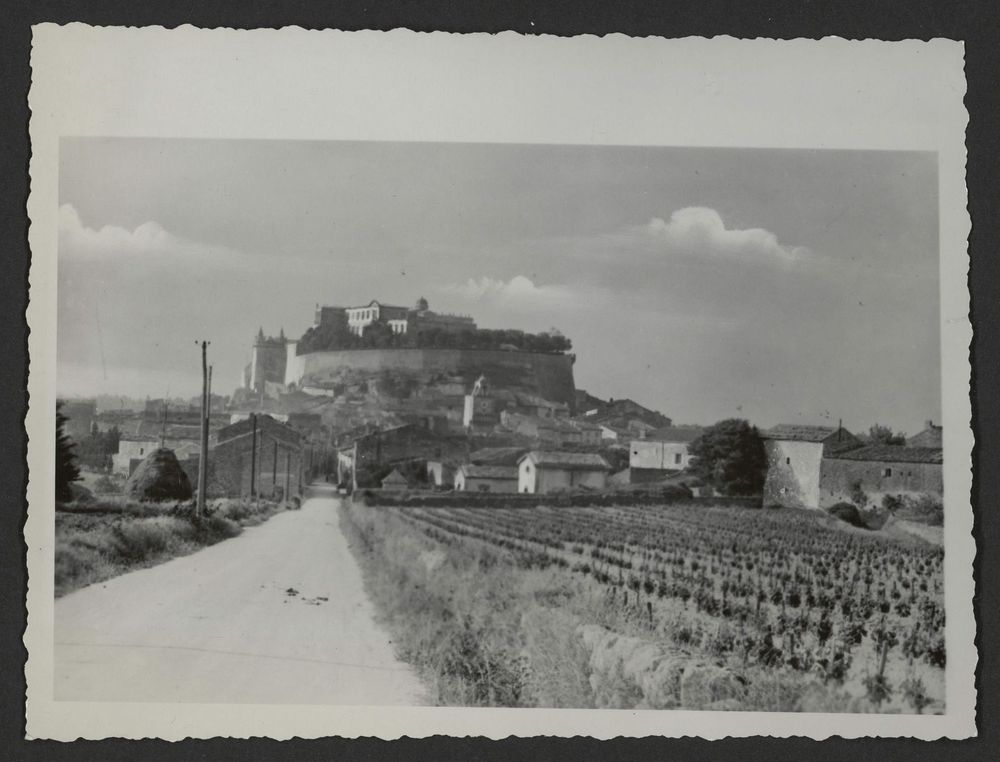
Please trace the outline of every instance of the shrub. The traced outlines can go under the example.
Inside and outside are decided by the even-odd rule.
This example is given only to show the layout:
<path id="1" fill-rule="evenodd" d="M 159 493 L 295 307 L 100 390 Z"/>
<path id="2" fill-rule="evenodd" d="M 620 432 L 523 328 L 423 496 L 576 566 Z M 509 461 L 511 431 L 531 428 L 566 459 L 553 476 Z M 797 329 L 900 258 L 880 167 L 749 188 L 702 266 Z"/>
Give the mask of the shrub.
<path id="1" fill-rule="evenodd" d="M 903 499 L 903 505 L 897 514 L 901 518 L 934 526 L 943 526 L 943 505 L 941 499 L 936 496 L 928 494 L 924 494 L 916 497 L 908 496 Z"/>
<path id="2" fill-rule="evenodd" d="M 882 508 L 891 514 L 895 513 L 905 505 L 904 501 L 902 497 L 898 495 L 884 494 L 882 502 Z"/>
<path id="3" fill-rule="evenodd" d="M 829 514 L 856 527 L 863 528 L 868 528 L 857 506 L 851 503 L 844 502 L 840 502 L 826 509 Z"/>
<path id="4" fill-rule="evenodd" d="M 195 527 L 197 540 L 203 545 L 211 545 L 223 540 L 237 536 L 242 532 L 242 527 L 236 522 L 217 513 L 213 513 L 202 519 Z"/>
<path id="5" fill-rule="evenodd" d="M 65 424 L 67 419 L 61 411 L 61 403 L 57 403 L 56 408 L 55 496 L 57 501 L 66 502 L 73 500 L 71 485 L 81 477 L 77 463 L 77 456 L 74 443 L 65 432 Z"/>
<path id="6" fill-rule="evenodd" d="M 867 495 L 864 491 L 860 480 L 856 480 L 850 487 L 850 497 L 852 502 L 857 506 L 865 506 L 868 501 Z"/>
<path id="7" fill-rule="evenodd" d="M 78 504 L 85 504 L 92 503 L 94 499 L 93 493 L 87 488 L 80 484 L 74 483 L 70 485 L 69 489 L 72 496 L 72 501 Z"/>
<path id="8" fill-rule="evenodd" d="M 116 555 L 125 561 L 140 562 L 165 551 L 182 531 L 178 532 L 179 519 L 156 518 L 143 520 L 125 521 L 114 525 L 112 529 L 112 547 Z"/>
<path id="9" fill-rule="evenodd" d="M 757 495 L 762 491 L 767 465 L 763 442 L 757 429 L 743 419 L 728 419 L 719 422 L 708 428 L 688 446 L 693 459 L 690 469 L 693 476 L 724 495 Z"/>
<path id="10" fill-rule="evenodd" d="M 121 492 L 121 486 L 108 476 L 103 475 L 94 482 L 94 489 L 97 494 L 112 494 Z"/>

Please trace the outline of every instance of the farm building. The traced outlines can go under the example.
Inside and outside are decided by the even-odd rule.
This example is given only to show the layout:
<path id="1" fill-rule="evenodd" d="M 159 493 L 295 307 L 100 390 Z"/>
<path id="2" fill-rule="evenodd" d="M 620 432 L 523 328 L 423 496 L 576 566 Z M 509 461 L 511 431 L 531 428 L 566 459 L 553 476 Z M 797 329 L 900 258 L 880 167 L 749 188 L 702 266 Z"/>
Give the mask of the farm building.
<path id="1" fill-rule="evenodd" d="M 338 444 L 338 481 L 344 483 L 353 481 L 353 486 L 372 487 L 378 483 L 373 479 L 383 468 L 417 460 L 440 459 L 446 455 L 446 441 L 423 426 L 410 423 L 378 431 L 363 433 L 345 439 Z"/>
<path id="2" fill-rule="evenodd" d="M 942 426 L 934 424 L 932 420 L 927 420 L 924 430 L 906 440 L 906 446 L 911 447 L 942 448 L 943 444 L 943 430 Z"/>
<path id="3" fill-rule="evenodd" d="M 456 491 L 500 492 L 514 493 L 518 491 L 518 483 L 519 475 L 517 466 L 506 466 L 463 464 L 457 469 L 454 479 L 454 487 Z"/>
<path id="4" fill-rule="evenodd" d="M 542 493 L 579 488 L 601 489 L 605 487 L 610 466 L 600 454 L 588 453 L 534 450 L 524 455 L 519 461 L 518 493 Z"/>
<path id="5" fill-rule="evenodd" d="M 938 448 L 880 445 L 873 445 L 834 453 L 822 459 L 819 482 L 820 493 L 819 506 L 824 508 L 840 502 L 856 502 L 859 494 L 864 493 L 865 507 L 880 505 L 884 495 L 903 496 L 933 495 L 940 498 L 943 494 L 943 451 Z"/>
<path id="6" fill-rule="evenodd" d="M 176 457 L 182 464 L 192 457 L 196 457 L 200 452 L 200 443 L 197 439 L 170 437 L 141 436 L 123 434 L 119 440 L 117 453 L 112 454 L 112 472 L 126 477 L 130 476 L 135 469 L 149 454 L 162 446 L 173 451 Z"/>
<path id="7" fill-rule="evenodd" d="M 835 453 L 860 447 L 862 443 L 852 434 L 841 427 L 783 424 L 762 432 L 768 465 L 763 493 L 764 505 L 773 504 L 794 507 L 820 508 L 820 473 L 823 459 Z"/>
<path id="8" fill-rule="evenodd" d="M 407 489 L 409 486 L 409 482 L 397 469 L 393 469 L 386 477 L 382 479 L 381 484 L 382 489 L 397 490 Z"/>
<path id="9" fill-rule="evenodd" d="M 701 427 L 689 426 L 673 426 L 657 429 L 631 441 L 629 464 L 631 469 L 654 470 L 664 472 L 684 470 L 690 465 L 691 457 L 688 452 L 688 445 L 702 433 Z"/>
<path id="10" fill-rule="evenodd" d="M 210 489 L 229 496 L 245 496 L 254 495 L 279 498 L 284 495 L 298 494 L 301 490 L 302 456 L 301 436 L 298 431 L 266 415 L 258 415 L 253 418 L 226 426 L 213 435 L 208 457 Z"/>

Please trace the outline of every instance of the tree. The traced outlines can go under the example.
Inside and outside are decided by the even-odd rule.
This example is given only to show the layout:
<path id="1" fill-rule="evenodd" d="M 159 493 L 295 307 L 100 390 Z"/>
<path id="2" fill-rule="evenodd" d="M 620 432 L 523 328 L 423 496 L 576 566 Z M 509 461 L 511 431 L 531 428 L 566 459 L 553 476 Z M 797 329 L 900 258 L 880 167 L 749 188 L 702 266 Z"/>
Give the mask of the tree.
<path id="1" fill-rule="evenodd" d="M 65 432 L 64 428 L 67 418 L 61 413 L 61 404 L 57 402 L 56 413 L 56 460 L 55 479 L 56 499 L 61 502 L 70 502 L 73 498 L 72 483 L 79 480 L 80 474 L 76 461 L 73 442 Z"/>
<path id="2" fill-rule="evenodd" d="M 872 444 L 893 445 L 905 445 L 906 441 L 906 437 L 904 433 L 895 434 L 890 427 L 881 425 L 877 423 L 869 429 L 869 439 Z"/>
<path id="3" fill-rule="evenodd" d="M 726 419 L 708 428 L 689 445 L 689 453 L 694 457 L 690 468 L 694 475 L 723 495 L 754 495 L 762 492 L 767 464 L 763 442 L 756 427 L 741 419 Z"/>

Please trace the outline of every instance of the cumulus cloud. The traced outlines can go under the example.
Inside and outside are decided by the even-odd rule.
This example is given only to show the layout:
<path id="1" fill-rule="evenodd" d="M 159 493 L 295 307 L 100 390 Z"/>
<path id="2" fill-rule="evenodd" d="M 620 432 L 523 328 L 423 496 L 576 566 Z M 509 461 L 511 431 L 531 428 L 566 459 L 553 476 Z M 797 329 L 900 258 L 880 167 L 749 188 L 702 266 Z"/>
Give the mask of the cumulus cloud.
<path id="1" fill-rule="evenodd" d="M 562 286 L 537 286 L 531 279 L 520 274 L 506 281 L 485 276 L 478 279 L 471 278 L 465 283 L 445 287 L 445 291 L 470 300 L 483 300 L 528 303 L 532 302 L 554 304 L 572 300 L 573 294 L 569 288 Z"/>
<path id="2" fill-rule="evenodd" d="M 111 225 L 107 225 L 97 229 L 85 226 L 73 204 L 63 204 L 59 210 L 59 236 L 61 249 L 78 254 L 96 254 L 116 252 L 140 252 L 161 251 L 176 245 L 180 240 L 170 234 L 158 223 L 151 221 L 142 224 L 133 230 Z"/>
<path id="3" fill-rule="evenodd" d="M 154 221 L 147 221 L 131 230 L 121 226 L 107 225 L 97 228 L 86 225 L 73 205 L 67 203 L 59 207 L 59 255 L 68 259 L 90 262 L 108 262 L 141 259 L 150 264 L 187 261 L 201 265 L 232 265 L 241 261 L 242 255 L 235 250 L 191 240 L 171 233 Z"/>
<path id="4" fill-rule="evenodd" d="M 762 228 L 728 229 L 719 213 L 714 209 L 703 207 L 688 207 L 673 212 L 669 221 L 659 218 L 653 218 L 643 227 L 643 233 L 651 239 L 666 246 L 672 251 L 709 254 L 747 258 L 789 264 L 803 257 L 807 252 L 805 248 L 782 245 L 775 234 Z"/>

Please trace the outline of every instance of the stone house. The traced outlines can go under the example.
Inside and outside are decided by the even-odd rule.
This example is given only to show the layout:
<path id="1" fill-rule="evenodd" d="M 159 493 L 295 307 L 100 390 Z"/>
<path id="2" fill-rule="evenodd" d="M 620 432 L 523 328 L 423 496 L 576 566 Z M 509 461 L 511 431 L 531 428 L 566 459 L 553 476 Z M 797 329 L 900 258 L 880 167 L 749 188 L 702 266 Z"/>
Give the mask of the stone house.
<path id="1" fill-rule="evenodd" d="M 602 442 L 617 442 L 619 439 L 628 438 L 629 434 L 627 430 L 620 429 L 604 424 L 598 424 L 601 434 Z"/>
<path id="2" fill-rule="evenodd" d="M 819 507 L 825 508 L 840 502 L 857 503 L 860 495 L 864 496 L 862 507 L 879 507 L 885 494 L 899 497 L 929 495 L 941 498 L 943 494 L 943 451 L 939 448 L 884 445 L 872 445 L 831 454 L 822 460 L 819 481 Z"/>
<path id="3" fill-rule="evenodd" d="M 906 440 L 906 446 L 911 447 L 943 448 L 943 430 L 942 426 L 934 424 L 932 420 L 927 420 L 925 426 L 924 430 Z"/>
<path id="4" fill-rule="evenodd" d="M 393 469 L 386 477 L 382 479 L 381 484 L 382 489 L 391 490 L 406 490 L 409 486 L 409 482 L 397 469 Z"/>
<path id="5" fill-rule="evenodd" d="M 518 466 L 518 493 L 545 493 L 583 488 L 592 489 L 603 489 L 606 485 L 610 466 L 600 454 L 592 453 L 533 450 L 521 457 Z"/>
<path id="6" fill-rule="evenodd" d="M 763 492 L 764 505 L 771 504 L 794 507 L 820 508 L 820 476 L 823 459 L 837 452 L 858 448 L 863 444 L 852 434 L 841 427 L 789 424 L 783 424 L 761 432 L 764 443 L 768 466 Z"/>
<path id="7" fill-rule="evenodd" d="M 472 464 L 463 464 L 457 469 L 454 479 L 454 490 L 459 491 L 514 493 L 518 491 L 519 474 L 517 466 L 476 465 Z"/>
<path id="8" fill-rule="evenodd" d="M 277 499 L 301 493 L 304 463 L 301 433 L 267 415 L 258 415 L 253 418 L 236 422 L 221 429 L 213 435 L 208 456 L 209 472 L 208 478 L 210 491 L 232 497 L 257 496 Z"/>
<path id="9" fill-rule="evenodd" d="M 420 424 L 411 423 L 346 438 L 338 444 L 338 482 L 351 483 L 353 487 L 369 487 L 378 486 L 373 478 L 387 466 L 396 466 L 409 462 L 441 459 L 447 455 L 446 441 Z"/>
<path id="10" fill-rule="evenodd" d="M 687 426 L 671 426 L 654 430 L 639 438 L 631 440 L 629 455 L 629 468 L 634 469 L 653 469 L 665 472 L 685 470 L 690 464 L 692 456 L 688 453 L 688 445 L 703 433 L 701 427 Z"/>
<path id="11" fill-rule="evenodd" d="M 587 422 L 551 417 L 538 417 L 504 410 L 500 416 L 501 424 L 510 431 L 533 439 L 543 446 L 558 447 L 568 445 L 582 445 L 599 446 L 602 442 L 600 427 Z"/>
<path id="12" fill-rule="evenodd" d="M 600 447 L 604 440 L 604 436 L 603 427 L 599 425 L 577 419 L 572 419 L 565 422 L 578 432 L 578 438 L 573 438 L 581 445 L 593 447 Z"/>

